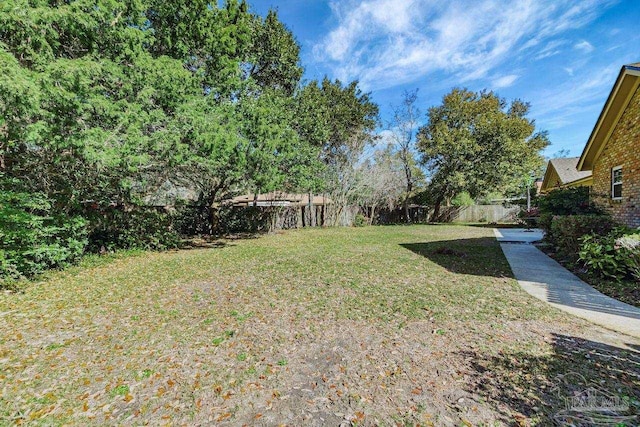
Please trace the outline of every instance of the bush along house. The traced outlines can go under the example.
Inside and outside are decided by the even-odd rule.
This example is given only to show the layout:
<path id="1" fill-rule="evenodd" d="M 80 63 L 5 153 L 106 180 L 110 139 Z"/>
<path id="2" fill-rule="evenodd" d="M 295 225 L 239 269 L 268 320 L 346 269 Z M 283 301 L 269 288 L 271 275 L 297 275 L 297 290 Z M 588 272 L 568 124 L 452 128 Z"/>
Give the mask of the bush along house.
<path id="1" fill-rule="evenodd" d="M 577 164 L 577 171 L 592 171 L 592 185 L 591 196 L 594 202 L 606 209 L 616 221 L 632 227 L 640 227 L 640 62 L 623 66 Z"/>

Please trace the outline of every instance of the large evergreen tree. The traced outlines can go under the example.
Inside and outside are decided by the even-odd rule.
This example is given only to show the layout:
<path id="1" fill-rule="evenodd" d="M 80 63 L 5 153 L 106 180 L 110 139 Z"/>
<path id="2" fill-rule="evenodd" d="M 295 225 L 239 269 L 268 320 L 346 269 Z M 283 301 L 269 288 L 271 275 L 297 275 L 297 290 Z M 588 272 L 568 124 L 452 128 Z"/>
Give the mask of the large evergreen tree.
<path id="1" fill-rule="evenodd" d="M 288 100 L 298 86 L 302 71 L 299 62 L 299 45 L 273 12 L 264 19 L 251 14 L 245 1 L 230 0 L 220 7 L 199 1 L 111 1 L 32 2 L 10 0 L 0 5 L 0 52 L 2 56 L 0 144 L 0 165 L 4 174 L 19 179 L 27 190 L 42 192 L 57 200 L 61 210 L 79 209 L 79 203 L 89 200 L 112 204 L 136 202 L 131 186 L 149 188 L 171 179 L 201 191 L 203 203 L 209 204 L 244 179 L 267 189 L 275 183 L 296 183 L 296 176 L 285 179 L 283 161 L 292 151 L 318 157 L 310 150 L 300 147 L 291 124 L 292 104 Z M 302 167 L 292 171 L 307 173 Z"/>

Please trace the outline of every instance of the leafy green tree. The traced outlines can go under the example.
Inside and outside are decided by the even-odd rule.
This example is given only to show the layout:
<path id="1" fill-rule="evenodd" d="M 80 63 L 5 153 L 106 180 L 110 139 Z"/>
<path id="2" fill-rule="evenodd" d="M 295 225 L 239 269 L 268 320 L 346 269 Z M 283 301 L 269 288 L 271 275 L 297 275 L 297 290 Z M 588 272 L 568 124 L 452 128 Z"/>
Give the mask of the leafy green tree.
<path id="1" fill-rule="evenodd" d="M 473 198 L 472 199 L 468 192 L 463 192 L 458 194 L 451 200 L 451 204 L 454 206 L 458 207 L 471 206 L 475 205 L 475 202 Z"/>
<path id="2" fill-rule="evenodd" d="M 292 96 L 298 87 L 303 71 L 299 63 L 300 59 L 300 47 L 293 35 L 278 18 L 275 10 L 270 10 L 264 20 L 258 17 L 253 20 L 252 45 L 247 65 L 248 75 L 260 88 L 280 90 L 287 96 Z"/>
<path id="3" fill-rule="evenodd" d="M 173 181 L 177 185 L 182 185 L 194 189 L 199 193 L 200 203 L 207 207 L 227 196 L 234 187 L 239 185 L 246 172 L 247 160 L 248 140 L 242 135 L 241 122 L 236 110 L 236 106 L 230 102 L 217 103 L 205 98 L 196 98 L 180 106 L 174 120 L 160 139 L 164 149 L 157 157 L 164 160 L 159 165 L 159 170 L 153 172 L 152 177 L 160 177 L 158 184 L 165 180 Z"/>
<path id="4" fill-rule="evenodd" d="M 168 56 L 182 61 L 201 81 L 204 93 L 216 97 L 229 98 L 244 90 L 242 65 L 251 54 L 253 28 L 256 18 L 249 13 L 247 3 L 243 0 L 228 0 L 221 7 L 205 0 L 179 0 L 175 1 L 151 0 L 145 12 L 154 34 L 153 43 L 149 49 L 154 56 Z"/>
<path id="5" fill-rule="evenodd" d="M 438 220 L 441 204 L 465 190 L 474 199 L 491 191 L 506 191 L 521 186 L 521 178 L 533 170 L 537 170 L 543 161 L 540 151 L 549 145 L 546 132 L 536 132 L 534 121 L 528 118 L 529 104 L 516 100 L 509 104 L 493 92 L 476 92 L 456 88 L 444 96 L 442 105 L 429 108 L 428 121 L 418 132 L 417 147 L 430 174 L 430 191 L 434 196 L 434 219 Z"/>
<path id="6" fill-rule="evenodd" d="M 294 112 L 292 99 L 284 96 L 280 91 L 270 90 L 255 99 L 245 99 L 239 103 L 243 126 L 242 133 L 248 140 L 247 155 L 246 182 L 258 192 L 280 189 L 285 190 L 298 190 L 312 188 L 304 186 L 310 185 L 314 186 L 315 176 L 320 168 L 318 148 L 305 143 L 299 136 L 292 125 Z"/>
<path id="7" fill-rule="evenodd" d="M 49 1 L 43 0 L 8 0 L 0 3 L 0 40 L 22 65 L 36 70 L 58 58 L 73 59 L 98 56 L 122 60 L 135 56 L 151 39 L 152 33 L 146 22 L 143 2 L 139 0 L 129 1 L 103 0 Z"/>
<path id="8" fill-rule="evenodd" d="M 373 133 L 378 123 L 379 108 L 371 99 L 370 94 L 361 92 L 357 80 L 345 85 L 338 80 L 332 81 L 325 77 L 322 82 L 312 81 L 301 90 L 297 97 L 296 127 L 300 135 L 312 145 L 321 148 L 322 160 L 327 164 L 333 164 L 347 161 L 355 153 L 357 157 L 365 146 L 375 141 Z"/>
<path id="9" fill-rule="evenodd" d="M 133 246 L 151 221 L 143 219 L 143 200 L 169 183 L 195 192 L 204 211 L 235 192 L 251 191 L 320 189 L 326 160 L 347 149 L 368 142 L 377 108 L 353 83 L 347 86 L 327 80 L 308 92 L 301 85 L 300 46 L 272 10 L 264 19 L 250 12 L 246 1 L 228 0 L 224 2 L 139 0 L 8 0 L 0 3 L 0 171 L 15 193 L 39 196 L 51 203 L 51 210 L 72 218 L 79 214 L 90 220 L 89 236 L 102 236 L 93 242 L 110 247 L 111 236 L 116 245 Z M 153 235 L 161 237 L 171 233 L 170 223 Z M 316 117 L 321 117 L 319 130 L 314 129 Z M 153 247 L 168 246 L 158 242 Z"/>
<path id="10" fill-rule="evenodd" d="M 11 96 L 4 98 L 1 121 L 6 125 L 0 138 L 5 174 L 18 179 L 25 191 L 41 192 L 56 201 L 58 210 L 70 210 L 83 201 L 99 195 L 122 197 L 125 173 L 143 160 L 148 149 L 140 145 L 139 136 L 147 125 L 144 114 L 158 115 L 146 107 L 138 96 L 142 88 L 136 88 L 133 73 L 137 72 L 143 82 L 147 70 L 163 70 L 167 63 L 151 64 L 138 60 L 151 33 L 145 28 L 141 5 L 136 2 L 96 2 L 80 1 L 63 3 L 3 1 L 0 25 L 0 48 L 3 66 L 11 67 L 12 77 L 0 83 L 9 93 L 21 92 L 21 99 Z M 162 101 L 153 99 L 152 109 L 157 110 L 156 104 Z M 152 94 L 148 90 L 145 94 L 148 102 Z M 12 117 L 17 107 L 19 116 Z"/>
<path id="11" fill-rule="evenodd" d="M 20 143 L 27 138 L 32 129 L 33 124 L 38 120 L 39 111 L 40 93 L 39 89 L 33 78 L 33 74 L 29 70 L 23 69 L 13 55 L 0 47 L 0 173 L 9 169 L 10 153 L 24 151 L 24 146 Z"/>
<path id="12" fill-rule="evenodd" d="M 140 181 L 158 184 L 168 179 L 183 180 L 188 175 L 207 203 L 248 176 L 246 167 L 260 174 L 249 179 L 262 182 L 283 180 L 278 167 L 268 167 L 257 158 L 266 155 L 259 146 L 251 152 L 246 148 L 264 136 L 264 111 L 258 111 L 273 97 L 249 90 L 249 100 L 238 103 L 238 95 L 253 87 L 272 85 L 287 97 L 298 84 L 301 72 L 298 62 L 299 48 L 293 37 L 272 11 L 265 20 L 250 14 L 244 1 L 229 0 L 222 6 L 211 6 L 208 2 L 112 1 L 89 2 L 81 0 L 56 4 L 15 0 L 3 3 L 0 32 L 1 77 L 0 164 L 9 174 L 20 179 L 28 189 L 54 196 L 64 209 L 72 209 L 85 200 L 102 200 L 107 204 L 136 202 L 132 185 Z M 291 120 L 291 102 L 281 102 L 268 111 L 273 120 Z M 311 156 L 314 152 L 299 145 L 279 143 L 277 154 L 284 159 L 288 149 Z M 246 64 L 252 64 L 252 72 L 245 76 Z M 295 140 L 295 134 L 285 136 L 289 140 Z M 251 169 L 251 158 L 256 166 Z"/>
<path id="13" fill-rule="evenodd" d="M 356 80 L 344 86 L 339 80 L 332 81 L 325 77 L 322 82 L 312 81 L 301 89 L 296 95 L 294 126 L 303 143 L 319 150 L 319 156 L 324 168 L 323 173 L 317 175 L 322 179 L 314 181 L 322 184 L 314 188 L 329 194 L 333 202 L 332 218 L 328 219 L 329 223 L 336 224 L 340 215 L 348 206 L 359 202 L 356 198 L 358 197 L 362 176 L 357 167 L 366 146 L 372 144 L 376 139 L 373 133 L 378 123 L 378 106 L 371 100 L 370 95 L 361 91 Z"/>

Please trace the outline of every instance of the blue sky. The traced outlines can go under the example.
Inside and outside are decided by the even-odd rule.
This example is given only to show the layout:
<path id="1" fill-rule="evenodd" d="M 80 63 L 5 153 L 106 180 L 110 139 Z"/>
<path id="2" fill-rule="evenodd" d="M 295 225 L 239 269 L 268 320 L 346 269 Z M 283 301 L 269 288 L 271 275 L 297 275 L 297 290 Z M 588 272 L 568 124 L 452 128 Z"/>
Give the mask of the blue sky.
<path id="1" fill-rule="evenodd" d="M 380 106 L 383 121 L 389 120 L 392 104 L 399 104 L 404 90 L 418 89 L 420 110 L 425 114 L 429 106 L 439 104 L 443 95 L 456 85 L 474 90 L 493 89 L 507 99 L 519 98 L 532 103 L 531 118 L 535 119 L 539 130 L 548 130 L 552 145 L 544 153 L 550 156 L 563 149 L 575 157 L 580 154 L 622 65 L 640 61 L 640 0 L 292 0 L 254 0 L 249 2 L 254 11 L 264 15 L 271 8 L 276 8 L 282 21 L 292 30 L 302 47 L 302 58 L 306 79 L 321 78 L 325 75 L 345 81 L 357 80 Z"/>

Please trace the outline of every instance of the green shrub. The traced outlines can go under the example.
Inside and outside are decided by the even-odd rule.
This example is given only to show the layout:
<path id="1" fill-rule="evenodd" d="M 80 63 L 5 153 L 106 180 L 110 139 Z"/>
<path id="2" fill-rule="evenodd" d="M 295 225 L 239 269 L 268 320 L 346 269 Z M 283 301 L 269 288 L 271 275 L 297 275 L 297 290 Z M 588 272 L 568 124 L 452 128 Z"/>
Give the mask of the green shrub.
<path id="1" fill-rule="evenodd" d="M 566 216 L 557 216 L 552 219 L 550 232 L 545 238 L 556 247 L 558 255 L 568 261 L 573 262 L 578 261 L 582 237 L 589 234 L 605 235 L 611 231 L 615 225 L 609 215 L 570 215 Z"/>
<path id="2" fill-rule="evenodd" d="M 87 243 L 86 221 L 80 217 L 70 217 L 64 214 L 56 213 L 50 201 L 45 196 L 40 194 L 0 191 L 0 281 L 32 276 L 51 268 L 62 267 L 77 261 L 83 254 Z"/>
<path id="3" fill-rule="evenodd" d="M 624 277 L 627 273 L 626 262 L 626 250 L 621 250 L 616 243 L 616 235 L 615 230 L 603 236 L 592 234 L 581 237 L 581 247 L 579 253 L 579 259 L 589 271 L 601 277 L 617 279 Z"/>
<path id="4" fill-rule="evenodd" d="M 537 227 L 541 229 L 546 233 L 545 236 L 547 240 L 551 240 L 551 225 L 555 216 L 549 212 L 539 213 L 537 221 Z"/>
<path id="5" fill-rule="evenodd" d="M 541 213 L 550 213 L 554 215 L 573 215 L 596 214 L 603 214 L 602 210 L 591 202 L 588 187 L 571 187 L 573 188 L 556 189 L 537 199 L 537 206 Z"/>
<path id="6" fill-rule="evenodd" d="M 545 195 L 538 198 L 537 203 L 539 214 L 538 226 L 547 233 L 551 232 L 551 225 L 555 216 L 582 215 L 602 215 L 606 213 L 596 205 L 593 204 L 590 200 L 588 187 L 573 187 L 575 188 L 556 189 Z"/>
<path id="7" fill-rule="evenodd" d="M 624 262 L 627 269 L 627 273 L 637 281 L 640 281 L 640 234 L 636 233 L 620 237 L 621 238 L 616 239 L 616 246 L 620 252 L 624 254 Z"/>
<path id="8" fill-rule="evenodd" d="M 475 202 L 468 192 L 462 192 L 458 194 L 452 199 L 451 200 L 451 205 L 458 207 L 472 206 L 475 205 Z"/>
<path id="9" fill-rule="evenodd" d="M 173 215 L 173 228 L 181 235 L 187 236 L 206 235 L 213 234 L 212 225 L 212 217 L 216 211 L 211 208 L 204 206 L 188 204 L 176 205 L 176 211 Z"/>
<path id="10" fill-rule="evenodd" d="M 355 216 L 353 224 L 354 227 L 363 227 L 367 225 L 368 223 L 367 218 L 363 215 L 360 213 L 359 213 Z"/>
<path id="11" fill-rule="evenodd" d="M 137 206 L 129 209 L 121 207 L 111 207 L 103 209 L 94 206 L 93 212 L 89 214 L 91 225 L 91 232 L 89 236 L 90 249 L 95 252 L 105 249 L 111 251 L 119 249 L 131 249 L 162 250 L 179 247 L 180 237 L 174 226 L 173 215 L 165 211 L 146 207 Z"/>
<path id="12" fill-rule="evenodd" d="M 269 208 L 251 206 L 245 207 L 241 207 L 225 206 L 215 213 L 217 225 L 213 231 L 219 233 L 241 233 L 245 232 L 252 233 L 267 231 L 269 230 L 271 219 L 273 213 Z"/>

